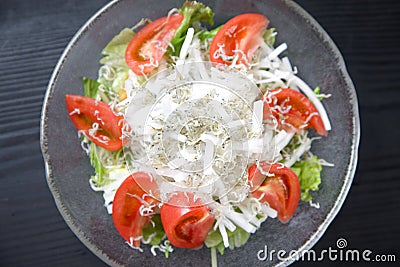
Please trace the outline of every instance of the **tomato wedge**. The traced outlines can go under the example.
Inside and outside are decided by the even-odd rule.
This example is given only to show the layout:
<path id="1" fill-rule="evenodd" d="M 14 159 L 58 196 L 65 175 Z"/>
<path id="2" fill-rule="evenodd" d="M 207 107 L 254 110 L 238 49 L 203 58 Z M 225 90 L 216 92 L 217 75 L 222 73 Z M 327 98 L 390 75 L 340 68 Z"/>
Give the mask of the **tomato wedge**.
<path id="1" fill-rule="evenodd" d="M 158 67 L 160 61 L 167 49 L 169 43 L 185 17 L 181 14 L 174 14 L 170 16 L 160 18 L 150 23 L 141 29 L 131 40 L 126 50 L 125 57 L 126 62 L 133 72 L 141 76 L 150 73 L 154 68 Z"/>
<path id="2" fill-rule="evenodd" d="M 263 119 L 266 120 L 271 117 L 271 115 L 275 117 L 278 123 L 278 128 L 286 130 L 288 132 L 295 132 L 304 128 L 312 128 L 320 135 L 326 136 L 327 133 L 320 115 L 315 107 L 307 97 L 301 93 L 291 88 L 278 88 L 280 89 L 275 89 L 268 92 L 264 95 L 264 99 L 271 98 L 265 102 Z M 269 105 L 269 108 L 266 106 Z"/>
<path id="3" fill-rule="evenodd" d="M 161 220 L 166 234 L 172 245 L 182 248 L 196 248 L 200 247 L 206 238 L 214 222 L 214 217 L 210 212 L 207 206 L 206 207 L 199 198 L 195 200 L 193 193 L 183 192 L 178 192 L 170 198 L 161 208 Z"/>
<path id="4" fill-rule="evenodd" d="M 298 205 L 300 198 L 300 185 L 298 177 L 291 169 L 279 164 L 270 164 L 266 162 L 260 162 L 260 166 L 263 170 L 275 175 L 269 178 L 261 172 L 254 163 L 248 170 L 249 178 L 249 183 L 253 197 L 260 199 L 263 202 L 267 202 L 270 206 L 278 212 L 278 219 L 283 223 L 287 223 L 293 215 Z"/>
<path id="5" fill-rule="evenodd" d="M 218 32 L 211 43 L 210 50 L 210 61 L 219 64 L 230 65 L 235 56 L 239 56 L 237 63 L 247 65 L 251 62 L 254 53 L 263 41 L 262 35 L 263 35 L 269 23 L 269 21 L 264 15 L 248 13 L 239 15 L 226 22 Z"/>
<path id="6" fill-rule="evenodd" d="M 112 216 L 115 227 L 122 237 L 132 246 L 139 247 L 143 228 L 148 224 L 152 216 L 151 210 L 156 210 L 155 205 L 159 202 L 154 198 L 149 196 L 150 189 L 155 198 L 159 193 L 157 183 L 153 178 L 146 173 L 142 172 L 136 172 L 124 180 L 124 181 L 118 189 L 115 195 L 113 203 Z"/>
<path id="7" fill-rule="evenodd" d="M 123 117 L 115 115 L 114 113 L 106 103 L 84 96 L 67 94 L 66 97 L 66 105 L 70 118 L 75 126 L 79 131 L 83 131 L 86 137 L 99 146 L 112 151 L 118 150 L 122 148 L 122 137 Z"/>

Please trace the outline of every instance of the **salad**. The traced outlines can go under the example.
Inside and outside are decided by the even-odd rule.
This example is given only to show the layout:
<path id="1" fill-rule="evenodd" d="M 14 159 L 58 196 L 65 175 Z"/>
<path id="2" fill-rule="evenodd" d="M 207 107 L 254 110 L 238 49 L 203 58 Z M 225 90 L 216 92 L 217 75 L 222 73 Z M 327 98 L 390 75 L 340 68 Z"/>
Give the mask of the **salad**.
<path id="1" fill-rule="evenodd" d="M 287 48 L 285 42 L 274 48 L 276 32 L 265 15 L 248 13 L 237 15 L 218 27 L 213 25 L 213 10 L 197 1 L 186 1 L 180 9 L 172 9 L 166 16 L 152 21 L 144 18 L 132 28 L 122 29 L 103 50 L 97 79 L 83 78 L 84 95 L 65 95 L 69 117 L 77 129 L 82 148 L 90 158 L 95 171 L 88 181 L 93 190 L 102 192 L 107 213 L 111 214 L 116 229 L 131 249 L 143 251 L 143 244 L 148 244 L 153 256 L 162 251 L 168 258 L 175 248 L 198 248 L 204 245 L 211 249 L 212 263 L 216 266 L 216 253 L 224 254 L 226 248 L 232 249 L 244 245 L 267 218 L 276 218 L 283 223 L 288 223 L 295 214 L 299 201 L 309 202 L 311 207 L 320 207 L 313 200 L 313 191 L 317 191 L 321 182 L 320 174 L 323 166 L 333 166 L 310 152 L 313 141 L 327 135 L 331 126 L 321 100 L 331 95 L 321 94 L 319 86 L 313 90 L 297 75 L 297 67 L 292 67 L 288 57 L 282 55 Z"/>

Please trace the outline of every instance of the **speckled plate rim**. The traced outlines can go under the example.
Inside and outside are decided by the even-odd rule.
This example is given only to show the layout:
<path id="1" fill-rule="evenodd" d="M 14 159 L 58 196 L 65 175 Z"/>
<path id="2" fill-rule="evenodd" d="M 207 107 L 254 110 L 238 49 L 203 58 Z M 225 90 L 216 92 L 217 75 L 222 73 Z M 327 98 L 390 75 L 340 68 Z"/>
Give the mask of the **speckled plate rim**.
<path id="1" fill-rule="evenodd" d="M 358 157 L 358 152 L 360 137 L 360 123 L 358 107 L 358 102 L 355 88 L 346 68 L 345 62 L 339 50 L 333 41 L 322 27 L 318 23 L 314 18 L 295 2 L 288 0 L 280 0 L 292 11 L 298 14 L 307 21 L 310 26 L 329 47 L 336 57 L 337 66 L 347 87 L 346 87 L 350 96 L 350 102 L 352 106 L 352 128 L 353 126 L 351 152 L 342 187 L 338 196 L 332 208 L 318 228 L 311 236 L 296 252 L 300 255 L 304 251 L 311 249 L 322 236 L 341 208 L 351 186 L 356 169 Z M 115 5 L 122 1 L 119 0 L 113 0 L 99 10 L 81 27 L 68 44 L 61 56 L 53 72 L 46 91 L 42 109 L 40 125 L 40 138 L 41 148 L 45 164 L 45 170 L 47 182 L 54 199 L 57 207 L 68 226 L 84 245 L 108 265 L 116 266 L 120 265 L 113 260 L 86 237 L 84 232 L 79 229 L 79 227 L 73 219 L 69 211 L 60 200 L 60 195 L 54 181 L 51 162 L 51 157 L 48 153 L 47 138 L 47 123 L 46 125 L 47 117 L 48 101 L 54 90 L 54 86 L 60 71 L 69 53 L 74 47 L 78 40 L 90 29 L 92 24 L 106 12 Z M 296 260 L 292 257 L 287 257 L 276 266 L 287 266 Z"/>

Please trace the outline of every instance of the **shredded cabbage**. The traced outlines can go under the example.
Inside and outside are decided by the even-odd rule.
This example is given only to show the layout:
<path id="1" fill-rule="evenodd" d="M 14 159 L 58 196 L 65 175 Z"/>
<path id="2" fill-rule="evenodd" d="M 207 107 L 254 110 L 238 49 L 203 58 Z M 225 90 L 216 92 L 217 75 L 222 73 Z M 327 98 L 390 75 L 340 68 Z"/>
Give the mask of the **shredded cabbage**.
<path id="1" fill-rule="evenodd" d="M 297 161 L 291 168 L 298 176 L 300 180 L 301 196 L 301 200 L 308 202 L 312 200 L 312 196 L 310 191 L 317 191 L 321 182 L 321 178 L 320 176 L 322 169 L 319 158 L 316 156 L 311 156 L 306 158 L 303 160 Z"/>

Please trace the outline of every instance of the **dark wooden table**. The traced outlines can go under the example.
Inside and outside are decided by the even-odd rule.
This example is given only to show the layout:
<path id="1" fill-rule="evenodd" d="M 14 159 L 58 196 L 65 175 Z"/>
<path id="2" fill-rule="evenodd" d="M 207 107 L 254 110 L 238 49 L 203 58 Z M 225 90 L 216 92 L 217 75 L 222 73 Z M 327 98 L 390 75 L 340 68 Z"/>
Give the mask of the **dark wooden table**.
<path id="1" fill-rule="evenodd" d="M 49 78 L 63 50 L 73 35 L 88 18 L 108 1 L 102 0 L 52 0 L 1 0 L 0 5 L 0 208 L 0 266 L 103 266 L 104 264 L 79 241 L 66 225 L 56 207 L 46 182 L 39 141 L 40 116 L 43 99 Z M 400 220 L 400 52 L 400 0 L 297 0 L 328 32 L 343 54 L 358 93 L 362 130 L 358 169 L 351 190 L 343 207 L 334 221 L 315 247 L 316 251 L 335 246 L 337 238 L 346 238 L 349 247 L 361 250 L 369 249 L 375 254 L 395 254 L 399 262 Z M 324 262 L 339 265 L 356 265 L 356 262 Z"/>

